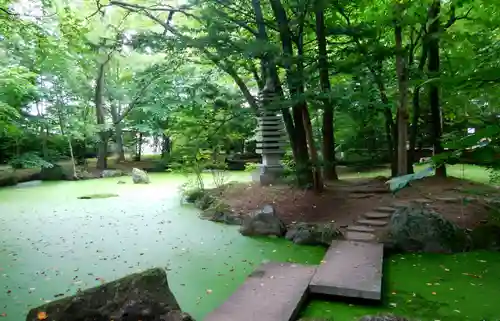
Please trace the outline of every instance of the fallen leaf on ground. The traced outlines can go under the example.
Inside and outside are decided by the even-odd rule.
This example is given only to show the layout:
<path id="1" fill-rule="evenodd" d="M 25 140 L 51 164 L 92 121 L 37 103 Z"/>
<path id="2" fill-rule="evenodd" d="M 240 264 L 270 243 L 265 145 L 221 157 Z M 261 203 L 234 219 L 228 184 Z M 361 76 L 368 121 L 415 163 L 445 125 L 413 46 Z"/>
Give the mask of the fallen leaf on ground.
<path id="1" fill-rule="evenodd" d="M 44 320 L 48 318 L 48 316 L 46 312 L 41 311 L 37 313 L 37 316 L 38 320 Z"/>

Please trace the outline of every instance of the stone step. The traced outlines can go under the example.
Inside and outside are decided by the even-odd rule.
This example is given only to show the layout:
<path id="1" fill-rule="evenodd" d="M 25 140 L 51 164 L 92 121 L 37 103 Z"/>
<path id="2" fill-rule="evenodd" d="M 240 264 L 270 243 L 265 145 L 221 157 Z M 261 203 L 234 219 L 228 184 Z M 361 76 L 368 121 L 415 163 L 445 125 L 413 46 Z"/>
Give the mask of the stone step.
<path id="1" fill-rule="evenodd" d="M 370 219 L 385 219 L 389 218 L 392 214 L 390 213 L 372 212 L 368 212 L 363 214 L 364 217 Z"/>
<path id="2" fill-rule="evenodd" d="M 392 207 L 396 209 L 403 208 L 410 206 L 410 202 L 404 201 L 397 201 L 393 203 L 392 202 L 391 207 Z"/>
<path id="3" fill-rule="evenodd" d="M 362 219 L 357 221 L 357 224 L 361 225 L 374 226 L 385 226 L 389 223 L 387 221 L 381 220 L 366 219 Z"/>
<path id="4" fill-rule="evenodd" d="M 396 209 L 397 208 L 389 207 L 379 207 L 375 209 L 376 212 L 387 213 L 393 213 Z"/>
<path id="5" fill-rule="evenodd" d="M 451 197 L 436 197 L 435 200 L 440 201 L 447 203 L 461 203 L 462 201 L 462 199 L 461 198 Z"/>
<path id="6" fill-rule="evenodd" d="M 377 300 L 381 300 L 382 273 L 383 251 L 383 245 L 379 243 L 374 243 L 347 241 L 334 241 L 328 250 L 322 263 L 318 268 L 312 280 L 309 288 L 312 293 L 328 295 Z"/>
<path id="7" fill-rule="evenodd" d="M 422 204 L 428 204 L 432 203 L 432 200 L 424 198 L 418 198 L 420 199 L 415 199 L 411 201 L 417 203 Z"/>
<path id="8" fill-rule="evenodd" d="M 349 231 L 358 232 L 363 232 L 370 233 L 375 232 L 375 229 L 371 227 L 367 226 L 351 225 L 346 228 L 348 232 Z"/>
<path id="9" fill-rule="evenodd" d="M 268 263 L 262 265 L 250 275 L 234 294 L 230 297 L 219 307 L 207 316 L 203 321 L 286 321 L 295 320 L 301 306 L 305 301 L 309 283 L 316 270 L 316 267 L 287 263 Z"/>
<path id="10" fill-rule="evenodd" d="M 376 240 L 376 236 L 374 234 L 362 232 L 349 231 L 345 234 L 345 238 L 348 240 L 353 241 L 367 242 L 371 242 Z"/>

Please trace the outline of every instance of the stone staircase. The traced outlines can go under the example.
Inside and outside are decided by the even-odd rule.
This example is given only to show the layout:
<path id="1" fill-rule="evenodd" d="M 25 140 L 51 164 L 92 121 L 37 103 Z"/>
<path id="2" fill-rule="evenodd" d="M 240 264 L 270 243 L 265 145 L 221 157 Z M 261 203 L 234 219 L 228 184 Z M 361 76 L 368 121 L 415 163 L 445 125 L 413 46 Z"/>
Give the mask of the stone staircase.
<path id="1" fill-rule="evenodd" d="M 351 225 L 346 228 L 347 232 L 345 233 L 345 237 L 347 240 L 365 242 L 377 242 L 377 232 L 380 231 L 388 225 L 391 216 L 397 208 L 392 206 L 390 207 L 379 207 L 375 209 L 371 212 L 367 212 L 362 215 L 363 216 Z"/>
<path id="2" fill-rule="evenodd" d="M 307 266 L 298 264 L 282 263 L 268 263 L 261 266 L 250 275 L 242 286 L 218 308 L 208 315 L 204 320 L 209 321 L 288 321 L 295 320 L 302 305 L 309 294 L 317 294 L 329 296 L 334 299 L 340 297 L 344 297 L 376 301 L 380 301 L 382 296 L 383 244 L 377 242 L 377 233 L 383 230 L 388 224 L 391 216 L 398 207 L 402 207 L 408 204 L 394 204 L 389 207 L 379 207 L 370 212 L 365 213 L 355 222 L 346 228 L 345 240 L 334 241 L 329 248 L 319 266 Z"/>

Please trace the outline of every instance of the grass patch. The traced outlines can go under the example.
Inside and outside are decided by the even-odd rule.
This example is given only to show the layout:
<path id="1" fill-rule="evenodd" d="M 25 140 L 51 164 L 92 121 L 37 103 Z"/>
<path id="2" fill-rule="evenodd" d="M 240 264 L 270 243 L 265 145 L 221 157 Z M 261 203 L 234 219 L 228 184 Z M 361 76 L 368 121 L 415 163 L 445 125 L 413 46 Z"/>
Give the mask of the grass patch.
<path id="1" fill-rule="evenodd" d="M 78 199 L 102 199 L 116 197 L 120 196 L 118 194 L 108 193 L 104 193 L 100 194 L 92 194 L 78 197 Z"/>
<path id="2" fill-rule="evenodd" d="M 459 164 L 455 165 L 447 165 L 447 171 L 448 175 L 454 177 L 469 180 L 475 182 L 486 184 L 490 184 L 490 174 L 486 168 L 481 166 L 472 165 L 466 164 Z M 357 178 L 371 178 L 379 176 L 390 176 L 390 171 L 389 167 L 384 169 L 379 169 L 371 171 L 352 173 L 347 173 L 341 176 L 342 179 Z M 430 165 L 415 165 L 414 168 L 415 172 L 425 169 Z"/>
<path id="3" fill-rule="evenodd" d="M 386 264 L 384 272 L 385 282 L 383 291 L 384 295 L 382 304 L 378 306 L 372 306 L 316 300 L 311 301 L 303 313 L 303 317 L 322 318 L 327 320 L 344 321 L 358 320 L 362 316 L 369 314 L 388 313 L 407 317 L 413 320 L 430 321 L 438 320 L 445 321 L 479 320 L 492 321 L 500 320 L 500 312 L 497 301 L 500 296 L 500 252 L 469 252 L 452 255 L 426 254 L 412 254 L 396 255 L 386 258 Z"/>

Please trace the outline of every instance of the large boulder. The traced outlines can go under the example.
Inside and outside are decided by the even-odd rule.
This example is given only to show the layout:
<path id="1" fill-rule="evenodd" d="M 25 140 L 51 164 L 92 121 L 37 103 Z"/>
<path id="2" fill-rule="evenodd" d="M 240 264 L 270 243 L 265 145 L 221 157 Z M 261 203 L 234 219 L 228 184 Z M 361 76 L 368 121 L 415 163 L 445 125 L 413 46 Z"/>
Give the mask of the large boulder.
<path id="1" fill-rule="evenodd" d="M 11 186 L 13 186 L 17 184 L 18 183 L 18 179 L 12 174 L 8 174 L 3 177 L 0 177 L 0 187 Z M 3 175 L 3 173 L 0 173 L 0 175 Z"/>
<path id="2" fill-rule="evenodd" d="M 45 181 L 50 181 L 69 180 L 74 179 L 71 174 L 67 173 L 67 171 L 61 166 L 56 164 L 52 164 L 52 167 L 44 167 L 41 169 L 40 176 L 40 180 Z"/>
<path id="3" fill-rule="evenodd" d="M 400 208 L 394 212 L 390 221 L 388 237 L 387 241 L 391 247 L 399 251 L 420 252 L 447 253 L 460 252 L 468 250 L 471 245 L 470 239 L 466 232 L 455 224 L 422 204 L 413 204 L 407 207 Z"/>
<path id="4" fill-rule="evenodd" d="M 492 223 L 481 225 L 473 229 L 470 234 L 472 241 L 472 245 L 474 249 L 496 251 L 500 251 L 500 226 Z"/>
<path id="5" fill-rule="evenodd" d="M 305 223 L 297 223 L 289 227 L 285 237 L 290 240 L 297 244 L 306 245 L 324 245 L 329 246 L 333 240 L 341 238 L 343 234 L 339 230 L 334 223 L 319 224 Z"/>
<path id="6" fill-rule="evenodd" d="M 265 205 L 263 208 L 245 219 L 239 231 L 243 235 L 247 236 L 268 235 L 283 236 L 286 232 L 286 227 L 284 223 L 277 217 L 274 208 L 270 205 Z"/>
<path id="7" fill-rule="evenodd" d="M 109 283 L 77 293 L 76 295 L 65 298 L 40 306 L 29 311 L 26 321 L 37 321 L 43 319 L 54 321 L 135 321 L 139 320 L 148 321 L 193 321 L 191 317 L 181 311 L 176 299 L 168 287 L 167 276 L 163 269 L 155 268 L 141 273 L 133 274 Z"/>
<path id="8" fill-rule="evenodd" d="M 148 174 L 144 171 L 137 168 L 133 168 L 132 171 L 132 179 L 134 184 L 149 184 L 150 182 L 150 180 Z"/>
<path id="9" fill-rule="evenodd" d="M 220 201 L 216 201 L 200 214 L 200 218 L 208 220 L 215 222 L 222 223 L 230 225 L 238 225 L 242 224 L 242 218 L 238 214 L 234 213 L 228 205 Z"/>
<path id="10" fill-rule="evenodd" d="M 103 170 L 101 173 L 101 177 L 104 178 L 113 177 L 117 177 L 126 176 L 127 174 L 121 170 Z"/>

